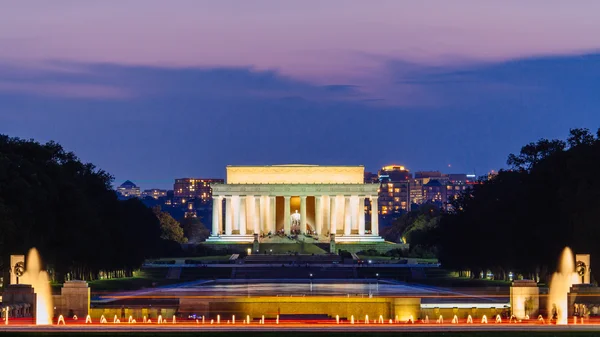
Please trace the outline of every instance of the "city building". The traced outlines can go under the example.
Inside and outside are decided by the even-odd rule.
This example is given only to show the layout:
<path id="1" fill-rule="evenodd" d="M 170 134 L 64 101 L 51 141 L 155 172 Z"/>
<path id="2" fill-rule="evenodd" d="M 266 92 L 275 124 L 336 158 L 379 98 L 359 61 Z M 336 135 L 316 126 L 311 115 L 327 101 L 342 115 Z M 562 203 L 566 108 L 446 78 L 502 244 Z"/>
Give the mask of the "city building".
<path id="1" fill-rule="evenodd" d="M 212 234 L 207 241 L 236 242 L 253 242 L 258 239 L 267 240 L 272 236 L 309 235 L 311 239 L 326 242 L 354 243 L 359 242 L 375 243 L 385 241 L 379 236 L 378 205 L 378 184 L 364 184 L 364 166 L 277 165 L 270 166 L 226 166 L 226 184 L 213 185 Z M 363 205 L 369 200 L 374 211 L 367 223 Z"/>
<path id="2" fill-rule="evenodd" d="M 189 200 L 194 199 L 201 204 L 211 204 L 212 200 L 212 186 L 215 184 L 224 184 L 224 179 L 186 178 L 181 178 L 179 179 L 175 179 L 174 187 L 173 204 L 182 205 L 186 205 Z"/>
<path id="3" fill-rule="evenodd" d="M 410 210 L 411 198 L 410 184 L 412 179 L 412 174 L 404 166 L 396 165 L 388 165 L 390 166 L 385 166 L 378 172 L 378 176 L 380 185 L 379 192 L 379 202 L 381 215 L 385 215 L 402 214 L 402 213 Z"/>
<path id="4" fill-rule="evenodd" d="M 132 182 L 129 180 L 127 180 L 117 188 L 117 193 L 118 193 L 120 197 L 126 198 L 130 198 L 134 197 L 139 198 L 141 195 L 140 188 Z"/>
<path id="5" fill-rule="evenodd" d="M 162 197 L 166 197 L 167 195 L 167 190 L 159 189 L 147 189 L 142 192 L 141 195 L 143 198 L 147 197 L 151 197 L 155 199 L 158 199 Z"/>

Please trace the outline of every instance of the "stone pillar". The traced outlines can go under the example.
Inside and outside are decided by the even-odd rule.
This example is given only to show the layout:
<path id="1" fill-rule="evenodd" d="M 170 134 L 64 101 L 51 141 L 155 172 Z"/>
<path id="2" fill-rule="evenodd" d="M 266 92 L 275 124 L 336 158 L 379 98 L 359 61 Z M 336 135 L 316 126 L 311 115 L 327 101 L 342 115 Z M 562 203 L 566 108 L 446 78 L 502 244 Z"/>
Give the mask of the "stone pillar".
<path id="1" fill-rule="evenodd" d="M 352 232 L 350 233 L 358 233 L 359 227 L 359 198 L 357 195 L 351 197 L 352 218 L 351 223 L 352 221 Z"/>
<path id="2" fill-rule="evenodd" d="M 302 233 L 306 233 L 306 226 L 307 222 L 306 213 L 306 201 L 307 197 L 305 196 L 300 196 L 301 201 L 300 204 L 300 219 L 301 217 L 300 224 L 300 232 Z"/>
<path id="3" fill-rule="evenodd" d="M 378 233 L 379 228 L 378 219 L 378 196 L 370 196 L 371 202 L 371 229 L 372 235 L 376 236 L 380 235 Z"/>
<path id="4" fill-rule="evenodd" d="M 358 201 L 358 232 L 361 236 L 365 235 L 365 214 L 364 210 L 365 202 L 365 197 L 363 196 L 359 196 Z"/>
<path id="5" fill-rule="evenodd" d="M 214 196 L 213 194 L 212 215 L 212 236 L 217 236 L 222 228 L 219 228 L 219 216 L 222 215 L 221 208 L 221 198 L 218 196 Z"/>
<path id="6" fill-rule="evenodd" d="M 246 196 L 240 196 L 240 200 L 239 205 L 240 203 L 239 216 L 239 234 L 242 235 L 246 235 L 246 228 L 247 224 L 246 217 Z"/>
<path id="7" fill-rule="evenodd" d="M 583 271 L 583 276 L 579 275 L 579 281 L 583 284 L 589 284 L 591 283 L 590 262 L 590 254 L 576 254 L 575 258 L 576 264 L 576 270 L 579 274 L 581 268 L 581 271 Z"/>
<path id="8" fill-rule="evenodd" d="M 276 230 L 276 197 L 274 196 L 269 196 L 270 212 L 270 216 L 269 231 L 275 234 Z"/>
<path id="9" fill-rule="evenodd" d="M 351 198 L 350 196 L 349 196 L 344 196 L 345 200 L 344 209 L 344 235 L 351 235 L 352 221 Z"/>
<path id="10" fill-rule="evenodd" d="M 57 313 L 60 314 L 66 315 L 71 311 L 81 319 L 84 319 L 89 314 L 91 298 L 90 289 L 87 282 L 78 280 L 66 281 L 61 290 L 62 303 L 64 306 L 61 311 L 57 306 Z"/>
<path id="11" fill-rule="evenodd" d="M 267 221 L 266 223 L 267 215 L 266 217 L 267 212 L 267 208 L 266 201 L 264 196 L 260 196 L 260 225 L 261 223 L 260 230 L 261 232 L 265 232 L 268 230 L 267 227 Z"/>
<path id="12" fill-rule="evenodd" d="M 290 221 L 291 212 L 290 207 L 290 196 L 284 196 L 284 202 L 285 200 L 284 207 L 284 232 L 286 235 L 290 235 L 291 224 Z"/>
<path id="13" fill-rule="evenodd" d="M 17 267 L 17 264 L 24 266 L 25 260 L 25 256 L 23 255 L 11 255 L 10 258 L 10 284 L 18 284 L 18 278 L 19 278 L 15 272 L 15 268 Z"/>
<path id="14" fill-rule="evenodd" d="M 232 232 L 234 231 L 238 233 L 239 235 L 240 225 L 240 197 L 236 195 L 235 195 L 231 197 L 232 203 L 233 228 Z"/>
<path id="15" fill-rule="evenodd" d="M 226 204 L 225 225 L 225 234 L 227 235 L 231 235 L 232 233 L 233 226 L 232 219 L 233 221 L 232 206 L 232 197 L 230 196 L 226 196 L 225 199 Z"/>
<path id="16" fill-rule="evenodd" d="M 254 221 L 253 228 L 254 234 L 260 234 L 260 196 L 254 196 L 254 215 L 253 217 Z"/>
<path id="17" fill-rule="evenodd" d="M 512 312 L 518 319 L 523 319 L 526 315 L 530 317 L 536 317 L 539 312 L 539 289 L 535 281 L 529 280 L 517 280 L 512 283 L 510 290 L 510 300 Z"/>
<path id="18" fill-rule="evenodd" d="M 329 229 L 329 226 L 331 218 L 330 209 L 331 211 L 331 206 L 328 195 L 325 195 L 321 196 L 321 231 L 319 232 L 319 236 L 321 233 L 326 234 Z"/>
<path id="19" fill-rule="evenodd" d="M 337 204 L 337 196 L 330 196 L 330 226 L 329 231 L 330 235 L 333 234 L 335 235 L 337 230 L 337 215 L 338 211 Z"/>
<path id="20" fill-rule="evenodd" d="M 315 196 L 315 228 L 316 232 L 320 235 L 323 231 L 323 218 L 322 211 L 321 213 L 323 203 L 322 196 Z"/>

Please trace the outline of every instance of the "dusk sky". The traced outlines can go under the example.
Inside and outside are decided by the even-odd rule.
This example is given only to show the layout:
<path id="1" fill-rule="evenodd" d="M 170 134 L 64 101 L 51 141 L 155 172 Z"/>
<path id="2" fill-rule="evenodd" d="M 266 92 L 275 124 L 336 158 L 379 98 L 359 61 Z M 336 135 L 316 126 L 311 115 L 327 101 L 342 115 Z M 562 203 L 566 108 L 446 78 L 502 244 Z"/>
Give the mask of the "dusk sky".
<path id="1" fill-rule="evenodd" d="M 566 138 L 569 128 L 586 127 L 596 132 L 600 123 L 600 1 L 532 0 L 435 0 L 288 0 L 204 0 L 24 1 L 0 0 L 0 134 L 43 141 L 55 140 L 87 162 L 91 162 L 114 175 L 116 186 L 128 178 L 143 188 L 171 188 L 175 177 L 224 177 L 226 165 L 294 163 L 364 165 L 370 172 L 390 163 L 406 165 L 411 171 L 428 170 L 481 174 L 504 167 L 508 154 L 539 138 Z"/>

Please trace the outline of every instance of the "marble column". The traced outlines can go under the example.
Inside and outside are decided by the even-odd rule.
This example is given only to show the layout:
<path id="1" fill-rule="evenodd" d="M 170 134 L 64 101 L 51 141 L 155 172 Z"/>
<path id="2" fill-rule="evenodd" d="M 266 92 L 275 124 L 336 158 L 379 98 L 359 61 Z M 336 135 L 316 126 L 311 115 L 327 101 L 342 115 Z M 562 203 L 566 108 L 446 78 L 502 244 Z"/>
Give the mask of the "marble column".
<path id="1" fill-rule="evenodd" d="M 363 196 L 359 196 L 358 201 L 358 232 L 360 236 L 365 235 L 365 213 L 364 209 L 365 205 L 365 197 Z"/>
<path id="2" fill-rule="evenodd" d="M 290 219 L 291 215 L 290 204 L 290 196 L 284 196 L 284 215 L 283 213 L 284 219 L 284 231 L 285 235 L 290 235 L 291 233 L 290 229 L 291 225 Z"/>
<path id="3" fill-rule="evenodd" d="M 217 236 L 220 232 L 222 229 L 220 225 L 221 225 L 222 219 L 222 200 L 220 196 L 213 196 L 212 223 L 212 236 Z"/>
<path id="4" fill-rule="evenodd" d="M 253 234 L 260 234 L 260 196 L 254 196 L 254 214 L 253 218 L 254 222 L 253 227 Z"/>
<path id="5" fill-rule="evenodd" d="M 269 218 L 269 230 L 272 234 L 276 233 L 276 197 L 274 196 L 269 196 L 270 213 Z"/>
<path id="6" fill-rule="evenodd" d="M 260 232 L 266 232 L 267 228 L 266 219 L 267 210 L 265 196 L 261 196 L 260 199 Z"/>
<path id="7" fill-rule="evenodd" d="M 358 214 L 359 202 L 359 198 L 356 194 L 351 197 L 352 218 L 352 233 L 358 233 L 359 228 L 359 224 L 358 222 L 359 218 Z"/>
<path id="8" fill-rule="evenodd" d="M 330 196 L 330 223 L 329 234 L 336 234 L 337 228 L 337 215 L 338 211 L 337 204 L 337 196 Z"/>
<path id="9" fill-rule="evenodd" d="M 344 235 L 349 235 L 351 234 L 352 224 L 352 214 L 351 201 L 351 197 L 349 196 L 344 196 L 345 201 L 344 206 Z"/>
<path id="10" fill-rule="evenodd" d="M 239 235 L 240 225 L 240 197 L 238 196 L 232 196 L 232 204 L 233 224 L 233 231 L 237 232 Z"/>
<path id="11" fill-rule="evenodd" d="M 240 200 L 239 221 L 239 234 L 242 235 L 246 235 L 247 222 L 246 213 L 247 204 L 246 200 L 246 196 L 240 196 Z"/>
<path id="12" fill-rule="evenodd" d="M 301 217 L 300 224 L 300 232 L 302 233 L 306 233 L 307 228 L 306 227 L 307 222 L 306 213 L 306 201 L 307 197 L 305 196 L 300 196 L 301 201 L 300 204 L 300 219 Z"/>
<path id="13" fill-rule="evenodd" d="M 378 233 L 379 228 L 378 219 L 378 196 L 372 196 L 370 197 L 371 201 L 371 231 L 372 235 L 376 236 L 380 235 Z"/>
<path id="14" fill-rule="evenodd" d="M 329 231 L 331 215 L 330 214 L 331 209 L 330 204 L 330 196 L 322 196 L 322 203 L 321 201 L 323 211 L 323 215 L 321 218 L 323 219 L 321 231 L 317 233 L 321 234 L 321 232 L 325 233 Z"/>
<path id="15" fill-rule="evenodd" d="M 226 206 L 225 219 L 225 235 L 231 235 L 232 233 L 232 229 L 233 225 L 232 220 L 233 219 L 232 204 L 231 196 L 226 196 L 225 199 Z"/>
<path id="16" fill-rule="evenodd" d="M 323 231 L 323 216 L 322 211 L 321 213 L 323 203 L 322 196 L 315 196 L 315 231 L 320 235 Z"/>

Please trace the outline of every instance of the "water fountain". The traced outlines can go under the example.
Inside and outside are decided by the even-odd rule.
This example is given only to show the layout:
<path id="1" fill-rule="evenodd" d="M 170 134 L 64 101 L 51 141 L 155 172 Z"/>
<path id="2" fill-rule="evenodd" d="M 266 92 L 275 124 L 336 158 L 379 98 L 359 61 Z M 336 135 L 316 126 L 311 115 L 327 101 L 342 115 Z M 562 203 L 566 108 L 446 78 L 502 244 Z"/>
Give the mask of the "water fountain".
<path id="1" fill-rule="evenodd" d="M 28 253 L 26 263 L 26 270 L 21 279 L 21 284 L 28 284 L 32 286 L 36 295 L 36 304 L 35 323 L 38 325 L 47 325 L 52 323 L 53 309 L 52 298 L 49 280 L 47 272 L 42 269 L 40 256 L 36 248 L 31 248 Z"/>
<path id="2" fill-rule="evenodd" d="M 579 276 L 575 270 L 575 263 L 574 256 L 570 248 L 566 247 L 562 253 L 559 262 L 558 270 L 552 276 L 550 286 L 548 301 L 548 306 L 549 320 L 553 320 L 553 316 L 556 316 L 556 324 L 565 325 L 568 323 L 568 294 L 573 284 L 579 284 L 580 282 Z"/>

